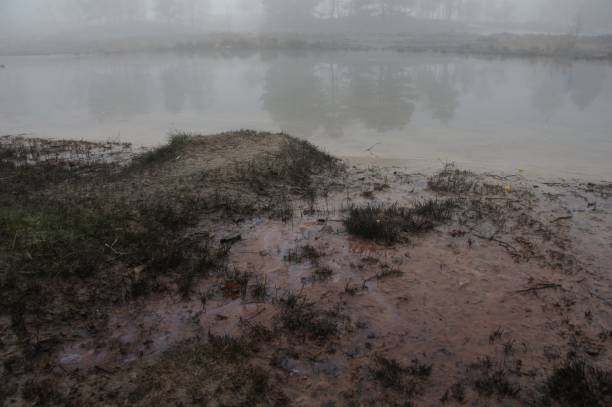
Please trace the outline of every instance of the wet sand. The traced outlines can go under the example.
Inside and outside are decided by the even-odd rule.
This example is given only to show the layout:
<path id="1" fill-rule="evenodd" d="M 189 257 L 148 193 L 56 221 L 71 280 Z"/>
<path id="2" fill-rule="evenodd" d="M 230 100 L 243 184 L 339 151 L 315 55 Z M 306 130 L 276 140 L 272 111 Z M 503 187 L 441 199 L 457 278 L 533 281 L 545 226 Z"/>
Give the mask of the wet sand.
<path id="1" fill-rule="evenodd" d="M 50 352 L 37 372 L 14 377 L 19 382 L 44 379 L 57 384 L 72 402 L 100 405 L 219 405 L 227 391 L 226 376 L 206 375 L 226 366 L 204 367 L 188 355 L 207 343 L 211 334 L 241 337 L 245 323 L 269 328 L 276 333 L 241 361 L 238 368 L 268 371 L 271 393 L 259 405 L 399 405 L 402 400 L 417 406 L 459 405 L 540 405 L 543 383 L 570 353 L 606 370 L 612 370 L 612 275 L 608 260 L 612 247 L 612 185 L 529 178 L 526 174 L 472 174 L 476 183 L 496 186 L 493 194 L 467 192 L 460 197 L 467 200 L 450 222 L 391 246 L 349 236 L 342 222 L 350 205 L 381 204 L 405 206 L 430 198 L 457 198 L 456 193 L 433 192 L 427 182 L 434 173 L 422 173 L 400 163 L 354 160 L 338 179 L 329 180 L 329 192 L 314 203 L 293 199 L 293 216 L 284 222 L 262 213 L 249 217 L 205 221 L 198 227 L 218 239 L 235 237 L 228 260 L 229 267 L 252 273 L 248 292 L 241 297 L 217 277 L 202 278 L 193 293 L 216 292 L 205 301 L 196 294 L 185 300 L 166 291 L 98 310 L 105 318 L 90 319 L 97 329 L 64 331 L 60 345 Z M 164 169 L 176 182 L 202 170 L 211 171 L 275 147 L 274 137 L 251 140 L 228 135 L 201 142 Z M 298 293 L 333 318 L 338 332 L 321 341 L 277 329 L 280 304 L 288 292 Z M 376 378 L 374 367 L 379 355 L 408 367 L 413 360 L 432 367 L 430 377 L 416 380 L 414 395 L 383 386 Z M 505 379 L 517 389 L 517 395 L 487 394 L 476 384 L 492 370 L 503 372 Z M 251 290 L 256 281 L 264 281 L 268 288 L 265 298 L 254 298 Z M 28 405 L 16 394 L 5 399 L 6 405 Z M 316 256 L 293 256 L 306 246 L 314 249 Z M 229 363 L 226 372 L 233 372 L 237 365 Z M 272 397 L 279 391 L 287 397 Z"/>

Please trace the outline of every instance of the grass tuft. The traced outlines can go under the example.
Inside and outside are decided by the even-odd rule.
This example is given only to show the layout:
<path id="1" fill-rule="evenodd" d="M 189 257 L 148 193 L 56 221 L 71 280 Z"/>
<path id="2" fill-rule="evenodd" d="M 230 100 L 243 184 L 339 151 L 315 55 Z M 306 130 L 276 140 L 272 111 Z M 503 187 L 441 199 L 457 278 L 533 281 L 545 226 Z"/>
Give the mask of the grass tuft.
<path id="1" fill-rule="evenodd" d="M 284 140 L 279 150 L 275 152 L 261 156 L 247 163 L 239 165 L 237 169 L 241 179 L 247 181 L 249 186 L 257 193 L 269 195 L 271 191 L 278 193 L 285 187 L 289 187 L 289 192 L 296 193 L 313 205 L 317 197 L 325 194 L 324 177 L 329 176 L 335 176 L 344 170 L 344 164 L 338 159 L 321 150 L 308 141 L 295 138 L 284 134 Z"/>
<path id="2" fill-rule="evenodd" d="M 236 298 L 240 297 L 244 300 L 247 294 L 249 282 L 251 278 L 251 273 L 247 272 L 242 272 L 235 268 L 227 271 L 225 275 L 225 280 L 223 286 L 223 290 L 225 297 Z"/>
<path id="3" fill-rule="evenodd" d="M 238 362 L 248 357 L 250 353 L 250 344 L 244 339 L 242 337 L 236 338 L 226 334 L 224 335 L 216 335 L 208 331 L 208 345 L 207 349 L 211 355 L 224 360 L 232 362 Z"/>
<path id="4" fill-rule="evenodd" d="M 484 357 L 477 362 L 469 366 L 469 370 L 474 370 L 476 374 L 471 381 L 472 387 L 480 396 L 487 397 L 497 396 L 498 399 L 508 398 L 517 399 L 520 392 L 520 386 L 509 379 L 509 377 L 517 372 L 507 367 L 505 362 L 495 362 L 488 357 Z"/>
<path id="5" fill-rule="evenodd" d="M 130 165 L 129 169 L 137 171 L 147 169 L 178 158 L 188 144 L 193 141 L 194 136 L 186 133 L 177 132 L 170 135 L 169 138 L 168 143 L 145 153 L 135 158 Z"/>
<path id="6" fill-rule="evenodd" d="M 350 234 L 367 239 L 374 240 L 389 244 L 397 243 L 402 240 L 403 235 L 424 233 L 430 231 L 438 224 L 451 219 L 453 211 L 457 206 L 456 200 L 443 200 L 432 199 L 419 202 L 408 208 L 400 207 L 396 204 L 390 206 L 378 205 L 368 205 L 361 207 L 354 206 L 349 208 L 348 215 L 344 221 L 345 226 Z"/>
<path id="7" fill-rule="evenodd" d="M 316 269 L 313 273 L 313 276 L 314 280 L 319 281 L 326 281 L 330 280 L 333 276 L 333 271 L 331 268 L 327 267 L 323 266 L 325 267 L 320 267 Z"/>
<path id="8" fill-rule="evenodd" d="M 410 398 L 423 392 L 423 382 L 431 377 L 432 366 L 420 362 L 416 359 L 412 361 L 411 365 L 405 367 L 395 360 L 378 355 L 375 359 L 373 368 L 371 368 L 371 373 L 376 381 L 380 383 L 383 387 L 395 390 L 405 395 Z"/>
<path id="9" fill-rule="evenodd" d="M 322 255 L 316 248 L 310 245 L 304 245 L 304 246 L 293 248 L 295 249 L 289 249 L 285 257 L 285 261 L 292 263 L 301 263 L 306 260 L 310 261 L 312 264 L 316 264 Z"/>
<path id="10" fill-rule="evenodd" d="M 470 193 L 474 193 L 480 195 L 499 195 L 505 192 L 504 185 L 479 181 L 476 174 L 470 171 L 458 169 L 453 163 L 447 163 L 441 170 L 428 179 L 428 185 L 430 190 L 441 193 L 460 195 L 465 195 Z"/>
<path id="11" fill-rule="evenodd" d="M 316 339 L 325 339 L 337 334 L 337 327 L 336 322 L 332 319 L 328 313 L 315 309 L 314 304 L 307 301 L 305 297 L 291 293 L 281 300 L 281 311 L 280 320 L 284 328 L 294 333 Z"/>
<path id="12" fill-rule="evenodd" d="M 487 373 L 480 378 L 474 381 L 474 387 L 480 396 L 490 397 L 496 394 L 500 399 L 505 397 L 512 398 L 517 398 L 520 390 L 520 387 L 510 382 L 508 379 L 506 370 L 498 369 Z"/>
<path id="13" fill-rule="evenodd" d="M 583 361 L 575 360 L 568 360 L 560 367 L 546 380 L 544 388 L 544 405 L 550 405 L 552 401 L 556 402 L 559 406 L 576 407 L 602 407 L 612 405 L 612 372 L 608 371 L 604 371 L 589 365 Z"/>
<path id="14" fill-rule="evenodd" d="M 430 189 L 436 192 L 460 194 L 464 194 L 472 191 L 476 184 L 474 177 L 475 175 L 473 172 L 459 169 L 452 163 L 446 163 L 443 169 L 429 178 L 428 183 Z"/>
<path id="15" fill-rule="evenodd" d="M 265 302 L 268 297 L 268 281 L 266 276 L 258 276 L 255 281 L 255 285 L 252 289 L 252 295 L 257 301 L 261 302 Z"/>

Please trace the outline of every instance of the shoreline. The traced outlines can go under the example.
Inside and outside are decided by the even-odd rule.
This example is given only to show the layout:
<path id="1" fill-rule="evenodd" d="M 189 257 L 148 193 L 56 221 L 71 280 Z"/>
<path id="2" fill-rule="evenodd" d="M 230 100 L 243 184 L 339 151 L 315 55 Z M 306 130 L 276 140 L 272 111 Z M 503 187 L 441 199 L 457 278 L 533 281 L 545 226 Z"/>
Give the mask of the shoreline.
<path id="1" fill-rule="evenodd" d="M 610 177 L 606 178 L 603 172 L 598 175 L 578 171 L 561 173 L 548 171 L 543 166 L 539 167 L 516 163 L 484 162 L 461 160 L 445 160 L 438 158 L 407 158 L 389 157 L 379 154 L 362 155 L 337 153 L 333 152 L 335 156 L 350 165 L 355 165 L 361 167 L 386 167 L 411 168 L 415 171 L 430 175 L 434 173 L 446 163 L 453 163 L 459 167 L 479 173 L 488 173 L 500 176 L 510 176 L 523 177 L 537 183 L 553 182 L 560 183 L 607 183 L 612 182 Z M 0 135 L 0 146 L 13 144 L 17 146 L 21 144 L 27 149 L 37 145 L 41 148 L 55 150 L 60 149 L 64 146 L 70 146 L 69 149 L 75 151 L 81 150 L 85 151 L 95 146 L 107 146 L 97 153 L 99 154 L 109 149 L 114 149 L 114 154 L 118 156 L 120 161 L 129 162 L 133 156 L 154 150 L 160 146 L 150 146 L 136 145 L 130 142 L 107 140 L 103 141 L 36 137 L 29 133 Z M 212 137 L 215 135 L 205 135 L 204 137 Z"/>
<path id="2" fill-rule="evenodd" d="M 72 43 L 60 39 L 48 38 L 42 40 L 22 39 L 11 44 L 0 45 L 0 57 L 19 56 L 84 55 L 144 52 L 246 52 L 295 52 L 299 51 L 314 52 L 347 51 L 393 51 L 401 53 L 436 53 L 488 58 L 546 58 L 571 60 L 612 61 L 612 35 L 586 36 L 574 36 L 550 34 L 484 34 L 460 33 L 355 35 L 351 34 L 258 34 L 214 33 L 210 34 L 185 35 L 174 38 L 158 37 L 142 37 L 95 39 L 91 41 L 71 39 Z"/>

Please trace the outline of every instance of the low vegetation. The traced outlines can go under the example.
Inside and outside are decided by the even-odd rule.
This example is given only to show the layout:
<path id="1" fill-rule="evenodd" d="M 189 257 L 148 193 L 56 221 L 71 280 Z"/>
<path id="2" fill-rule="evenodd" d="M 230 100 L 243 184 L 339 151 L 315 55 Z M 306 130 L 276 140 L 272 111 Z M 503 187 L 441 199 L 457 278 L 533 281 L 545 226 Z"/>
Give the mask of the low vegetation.
<path id="1" fill-rule="evenodd" d="M 46 311 L 40 300 L 41 290 L 54 297 L 63 291 L 53 287 L 55 282 L 85 288 L 92 293 L 89 300 L 94 303 L 106 299 L 120 300 L 143 294 L 149 281 L 159 275 L 175 275 L 180 290 L 186 297 L 195 278 L 206 274 L 220 266 L 227 253 L 223 248 L 215 248 L 208 241 L 202 242 L 184 236 L 183 231 L 197 222 L 197 206 L 178 207 L 162 202 L 148 204 L 130 205 L 114 202 L 56 202 L 51 199 L 31 196 L 21 198 L 17 201 L 3 198 L 0 213 L 0 274 L 1 278 L 0 295 L 15 323 L 25 335 L 26 328 L 22 323 L 26 314 Z M 104 278 L 104 285 L 95 286 L 91 280 Z M 71 303 L 69 295 L 65 302 Z"/>
<path id="2" fill-rule="evenodd" d="M 290 249 L 285 257 L 285 260 L 292 263 L 301 263 L 306 260 L 311 262 L 312 264 L 316 264 L 319 259 L 322 255 L 316 248 L 310 245 L 306 245 Z"/>
<path id="3" fill-rule="evenodd" d="M 338 331 L 337 324 L 329 313 L 316 309 L 313 303 L 309 302 L 304 296 L 289 293 L 286 297 L 281 300 L 281 309 L 280 320 L 282 327 L 295 334 L 313 339 L 323 340 L 335 335 Z"/>
<path id="4" fill-rule="evenodd" d="M 374 361 L 374 365 L 370 370 L 373 377 L 379 384 L 385 388 L 393 390 L 400 393 L 405 397 L 411 398 L 422 393 L 424 389 L 423 384 L 430 378 L 432 371 L 432 366 L 419 362 L 416 358 L 409 366 L 403 366 L 396 360 L 377 355 Z"/>
<path id="5" fill-rule="evenodd" d="M 221 359 L 232 362 L 240 362 L 245 360 L 249 355 L 251 351 L 251 343 L 244 337 L 233 337 L 227 334 L 221 335 L 216 335 L 208 331 L 208 343 L 205 349 L 205 351 L 209 353 L 211 357 Z"/>
<path id="6" fill-rule="evenodd" d="M 185 133 L 178 132 L 170 135 L 168 142 L 164 145 L 149 151 L 135 158 L 130 165 L 130 169 L 136 171 L 155 167 L 165 162 L 177 159 L 181 154 L 185 148 L 193 139 L 193 135 Z"/>
<path id="7" fill-rule="evenodd" d="M 509 366 L 510 360 L 496 361 L 488 357 L 483 357 L 476 363 L 469 365 L 469 370 L 472 377 L 471 382 L 472 388 L 482 397 L 490 398 L 495 397 L 500 400 L 506 398 L 514 399 L 518 398 L 521 388 L 512 378 L 517 372 L 514 366 Z"/>
<path id="8" fill-rule="evenodd" d="M 430 199 L 424 201 L 416 202 L 412 207 L 401 207 L 396 204 L 390 206 L 369 204 L 361 207 L 355 206 L 349 208 L 344 223 L 349 233 L 362 238 L 374 240 L 389 244 L 400 242 L 407 236 L 431 231 L 435 226 L 452 218 L 453 211 L 459 204 L 453 200 L 444 200 Z"/>
<path id="9" fill-rule="evenodd" d="M 309 142 L 283 134 L 284 138 L 280 148 L 276 151 L 265 154 L 245 164 L 238 165 L 238 174 L 241 180 L 245 181 L 256 193 L 268 195 L 278 195 L 284 192 L 297 194 L 312 204 L 317 197 L 327 194 L 327 180 L 341 173 L 344 169 L 344 164 L 338 159 L 321 150 Z M 289 190 L 285 191 L 288 186 Z"/>
<path id="10" fill-rule="evenodd" d="M 55 319 L 72 320 L 75 314 L 85 315 L 91 307 L 128 300 L 160 288 L 158 279 L 171 280 L 182 298 L 190 298 L 198 278 L 214 274 L 221 279 L 221 292 L 225 297 L 245 299 L 250 294 L 255 301 L 264 302 L 269 296 L 267 279 L 258 277 L 250 286 L 252 275 L 226 266 L 225 261 L 231 246 L 213 242 L 208 236 L 191 232 L 213 208 L 226 201 L 220 193 L 211 197 L 215 202 L 204 201 L 198 191 L 167 189 L 147 191 L 141 179 L 142 172 L 163 167 L 170 162 L 181 158 L 194 136 L 184 133 L 171 134 L 167 144 L 134 158 L 127 168 L 99 157 L 97 148 L 107 151 L 129 147 L 124 145 L 101 146 L 93 143 L 54 142 L 42 140 L 3 139 L 0 151 L 0 299 L 3 310 L 11 317 L 13 332 L 28 344 L 32 333 L 40 329 L 40 323 L 53 324 Z M 305 141 L 282 135 L 279 149 L 248 164 L 252 170 L 242 183 L 257 179 L 273 188 L 290 186 L 284 193 L 287 203 L 294 192 L 313 199 L 323 191 L 321 179 L 344 170 L 341 162 Z M 291 330 L 315 338 L 323 338 L 335 333 L 335 324 L 307 302 L 287 300 L 283 307 L 283 325 Z M 289 261 L 316 260 L 319 255 L 313 247 L 300 248 Z M 114 193 L 115 186 L 125 189 L 124 183 L 130 190 L 130 196 Z M 210 295 L 201 293 L 203 310 Z"/>
<path id="11" fill-rule="evenodd" d="M 474 172 L 457 168 L 454 163 L 446 163 L 443 168 L 428 179 L 428 185 L 430 190 L 440 193 L 453 194 L 463 196 L 470 193 L 474 193 L 480 195 L 495 195 L 503 193 L 505 189 L 503 185 L 480 181 Z"/>
<path id="12" fill-rule="evenodd" d="M 10 316 L 15 334 L 27 343 L 31 332 L 40 328 L 32 325 L 37 321 L 53 322 L 51 315 L 68 321 L 97 304 L 122 301 L 144 294 L 155 285 L 154 280 L 163 275 L 173 278 L 182 296 L 188 296 L 195 279 L 222 266 L 227 255 L 227 248 L 212 244 L 209 239 L 193 238 L 187 231 L 198 223 L 207 204 L 197 196 L 160 195 L 154 200 L 123 199 L 97 191 L 79 194 L 81 186 L 90 184 L 95 177 L 97 185 L 115 182 L 122 176 L 122 168 L 114 163 L 103 163 L 98 160 L 80 159 L 84 154 L 61 153 L 54 144 L 41 144 L 44 154 L 39 154 L 23 141 L 2 149 L 16 153 L 3 153 L 4 160 L 0 163 L 0 298 L 3 308 Z M 186 142 L 185 136 L 173 136 L 170 146 L 156 150 L 137 162 L 148 165 L 171 156 Z M 47 150 L 62 158 L 55 160 Z M 70 142 L 68 151 L 77 151 Z M 95 149 L 86 143 L 84 149 Z"/>
<path id="13" fill-rule="evenodd" d="M 474 178 L 475 174 L 469 171 L 456 168 L 454 164 L 445 164 L 442 170 L 441 170 L 428 179 L 428 184 L 430 189 L 436 192 L 452 193 L 457 194 L 464 194 L 470 192 L 474 187 L 476 183 Z"/>
<path id="14" fill-rule="evenodd" d="M 569 359 L 561 367 L 557 368 L 554 372 L 547 380 L 544 387 L 544 405 L 551 405 L 567 407 L 602 407 L 612 405 L 612 372 L 608 371 L 604 371 L 590 365 L 583 361 Z"/>
<path id="15" fill-rule="evenodd" d="M 290 401 L 281 389 L 278 378 L 267 369 L 253 362 L 253 355 L 262 343 L 268 343 L 271 339 L 271 332 L 261 325 L 247 324 L 242 326 L 242 336 L 217 335 L 209 332 L 205 343 L 190 343 L 168 351 L 161 358 L 150 366 L 142 367 L 137 371 L 139 380 L 134 381 L 126 377 L 121 383 L 129 389 L 126 400 L 119 404 L 142 405 L 166 405 L 170 399 L 186 405 L 204 405 L 215 402 L 221 405 L 244 406 L 290 406 Z"/>
<path id="16" fill-rule="evenodd" d="M 313 277 L 315 281 L 325 281 L 330 280 L 333 276 L 333 271 L 331 268 L 327 267 L 318 267 L 313 273 Z"/>

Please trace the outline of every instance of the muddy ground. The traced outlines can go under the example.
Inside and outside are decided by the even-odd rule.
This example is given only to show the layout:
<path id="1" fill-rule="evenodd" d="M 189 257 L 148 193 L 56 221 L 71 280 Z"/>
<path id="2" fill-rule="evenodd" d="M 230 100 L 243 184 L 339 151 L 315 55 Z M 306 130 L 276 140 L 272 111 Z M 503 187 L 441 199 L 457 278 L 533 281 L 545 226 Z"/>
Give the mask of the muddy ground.
<path id="1" fill-rule="evenodd" d="M 431 174 L 414 173 L 409 167 L 341 162 L 298 140 L 282 135 L 243 131 L 207 137 L 179 136 L 163 149 L 114 166 L 105 160 L 70 165 L 70 154 L 61 159 L 28 164 L 60 175 L 36 179 L 36 191 L 24 187 L 14 140 L 4 144 L 0 192 L 15 199 L 2 200 L 1 254 L 13 260 L 2 262 L 1 374 L 0 399 L 5 406 L 38 405 L 170 405 L 252 406 L 257 405 L 336 406 L 402 405 L 423 406 L 608 406 L 612 404 L 612 272 L 609 261 L 612 245 L 612 183 L 532 179 L 526 174 L 477 174 L 448 165 Z M 79 255 L 91 259 L 97 245 L 103 248 L 90 263 L 69 263 L 64 248 L 39 259 L 31 247 L 44 239 L 38 228 L 47 214 L 24 225 L 8 215 L 19 202 L 31 202 L 38 196 L 50 208 L 54 202 L 68 209 L 67 220 L 81 207 L 129 207 L 109 234 L 79 232 L 78 241 L 93 240 Z M 169 207 L 190 218 L 167 225 L 158 219 L 170 216 Z M 159 220 L 161 226 L 148 233 L 133 234 Z M 148 216 L 151 203 L 167 205 Z M 160 241 L 154 234 L 167 233 L 168 239 Z M 34 229 L 27 244 L 20 240 Z M 132 234 L 122 235 L 118 223 Z"/>

